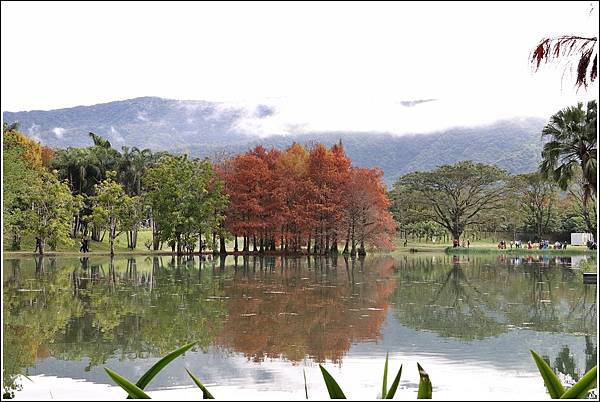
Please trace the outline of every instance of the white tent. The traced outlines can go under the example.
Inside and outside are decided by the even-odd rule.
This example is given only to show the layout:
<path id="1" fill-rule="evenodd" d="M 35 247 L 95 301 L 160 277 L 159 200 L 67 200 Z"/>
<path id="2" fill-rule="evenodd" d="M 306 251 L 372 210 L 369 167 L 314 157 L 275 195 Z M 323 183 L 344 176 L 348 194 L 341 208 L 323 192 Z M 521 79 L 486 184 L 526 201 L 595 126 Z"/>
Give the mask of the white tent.
<path id="1" fill-rule="evenodd" d="M 593 242 L 593 235 L 590 233 L 571 233 L 571 245 L 586 245 L 588 241 L 592 240 Z"/>

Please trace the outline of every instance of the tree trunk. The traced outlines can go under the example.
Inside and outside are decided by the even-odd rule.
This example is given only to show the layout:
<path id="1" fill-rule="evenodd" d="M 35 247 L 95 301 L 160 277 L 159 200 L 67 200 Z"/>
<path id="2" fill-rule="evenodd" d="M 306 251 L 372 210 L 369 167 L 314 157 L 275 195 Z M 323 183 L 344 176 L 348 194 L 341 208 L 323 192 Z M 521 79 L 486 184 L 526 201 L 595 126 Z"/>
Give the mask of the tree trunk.
<path id="1" fill-rule="evenodd" d="M 224 235 L 220 235 L 220 254 L 223 255 L 227 255 L 225 239 L 225 237 Z"/>
<path id="2" fill-rule="evenodd" d="M 109 229 L 110 233 L 109 233 L 110 253 L 111 256 L 114 256 L 114 252 L 115 248 L 114 246 L 116 230 L 114 219 L 115 218 L 111 218 L 110 220 Z"/>
<path id="3" fill-rule="evenodd" d="M 338 246 L 337 241 L 337 235 L 334 235 L 331 246 L 330 252 L 335 255 L 339 254 Z"/>
<path id="4" fill-rule="evenodd" d="M 364 256 L 366 255 L 366 251 L 364 247 L 364 241 L 361 240 L 360 245 L 358 252 L 359 257 L 360 256 Z"/>
<path id="5" fill-rule="evenodd" d="M 236 254 L 239 250 L 238 249 L 238 236 L 236 235 L 234 235 L 234 251 Z"/>
<path id="6" fill-rule="evenodd" d="M 153 219 L 151 219 L 152 235 L 152 240 L 153 250 L 159 250 L 160 242 L 157 225 Z"/>

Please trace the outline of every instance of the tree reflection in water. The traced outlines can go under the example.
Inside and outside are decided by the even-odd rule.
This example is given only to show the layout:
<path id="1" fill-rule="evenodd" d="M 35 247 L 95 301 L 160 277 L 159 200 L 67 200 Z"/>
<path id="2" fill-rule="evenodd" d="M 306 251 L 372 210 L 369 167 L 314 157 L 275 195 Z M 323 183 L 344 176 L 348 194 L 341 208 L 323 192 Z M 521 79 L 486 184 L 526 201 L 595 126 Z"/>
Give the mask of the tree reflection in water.
<path id="1" fill-rule="evenodd" d="M 399 322 L 406 326 L 464 340 L 481 339 L 501 334 L 513 327 L 586 336 L 586 366 L 596 360 L 596 286 L 583 285 L 580 273 L 561 264 L 568 261 L 538 258 L 436 256 L 372 257 L 365 259 L 329 258 L 312 256 L 292 259 L 254 256 L 232 257 L 145 257 L 112 259 L 99 257 L 6 259 L 3 264 L 4 338 L 4 385 L 9 390 L 15 388 L 14 377 L 48 356 L 68 360 L 87 358 L 87 369 L 103 364 L 110 358 L 133 359 L 163 355 L 177 346 L 197 339 L 202 349 L 214 345 L 238 352 L 255 361 L 281 357 L 295 363 L 308 357 L 320 362 L 328 360 L 340 362 L 353 343 L 378 340 L 391 301 Z M 555 367 L 578 377 L 584 372 L 569 359 L 570 351 L 563 351 L 551 361 Z"/>
<path id="2" fill-rule="evenodd" d="M 353 342 L 378 339 L 386 314 L 390 296 L 394 289 L 394 260 L 389 257 L 372 259 L 365 263 L 364 259 L 328 258 L 315 256 L 298 259 L 289 259 L 272 257 L 256 258 L 251 257 L 253 268 L 258 261 L 258 270 L 243 268 L 236 271 L 233 279 L 224 287 L 229 315 L 216 342 L 242 353 L 254 361 L 281 357 L 296 362 L 303 360 L 308 356 L 318 362 L 330 360 L 338 363 Z"/>
<path id="3" fill-rule="evenodd" d="M 550 260 L 534 257 L 518 260 L 503 258 L 496 260 L 487 257 L 430 256 L 410 258 L 400 262 L 398 269 L 399 279 L 394 298 L 397 316 L 400 322 L 415 329 L 434 331 L 442 336 L 470 340 L 496 336 L 514 327 L 523 327 L 539 331 L 562 332 L 572 334 L 595 334 L 596 322 L 596 287 L 582 284 L 581 274 Z"/>

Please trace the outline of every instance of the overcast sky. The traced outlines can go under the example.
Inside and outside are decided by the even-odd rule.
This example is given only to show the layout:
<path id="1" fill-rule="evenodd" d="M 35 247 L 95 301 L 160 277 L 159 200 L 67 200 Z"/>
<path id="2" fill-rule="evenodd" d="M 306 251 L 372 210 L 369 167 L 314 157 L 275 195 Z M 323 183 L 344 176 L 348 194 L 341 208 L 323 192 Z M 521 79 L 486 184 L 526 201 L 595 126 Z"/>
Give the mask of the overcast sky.
<path id="1" fill-rule="evenodd" d="M 1 2 L 1 99 L 3 111 L 64 108 L 146 96 L 180 99 L 222 101 L 239 105 L 270 104 L 277 113 L 260 120 L 249 118 L 239 123 L 246 129 L 262 135 L 284 129 L 406 132 L 429 131 L 449 126 L 478 124 L 513 116 L 549 117 L 552 113 L 579 100 L 590 100 L 598 90 L 597 84 L 576 94 L 573 88 L 574 78 L 551 65 L 534 74 L 528 61 L 532 49 L 542 37 L 565 34 L 597 36 L 598 10 L 590 14 L 591 1 L 580 2 L 418 3 L 203 3 L 23 3 Z M 422 99 L 437 99 L 410 108 L 399 102 Z"/>

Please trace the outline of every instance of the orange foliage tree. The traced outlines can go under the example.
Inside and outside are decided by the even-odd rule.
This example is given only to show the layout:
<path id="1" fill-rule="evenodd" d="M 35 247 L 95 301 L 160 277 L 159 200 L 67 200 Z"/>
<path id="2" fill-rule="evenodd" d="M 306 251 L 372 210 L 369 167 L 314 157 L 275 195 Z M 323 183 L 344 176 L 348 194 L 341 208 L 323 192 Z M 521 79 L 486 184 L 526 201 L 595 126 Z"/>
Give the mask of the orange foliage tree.
<path id="1" fill-rule="evenodd" d="M 390 249 L 392 245 L 390 238 L 395 230 L 393 220 L 388 210 L 390 203 L 381 180 L 383 173 L 378 169 L 354 168 L 340 143 L 328 148 L 321 144 L 316 144 L 308 150 L 299 144 L 294 143 L 284 151 L 268 150 L 261 146 L 224 161 L 217 167 L 230 201 L 224 226 L 235 237 L 234 252 L 239 252 L 238 237 L 243 239 L 243 252 L 262 253 L 266 252 L 301 253 L 305 247 L 307 253 L 326 254 L 338 252 L 338 242 L 345 240 L 344 252 L 352 255 L 365 253 L 365 244 L 380 248 Z"/>

